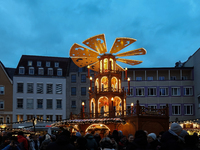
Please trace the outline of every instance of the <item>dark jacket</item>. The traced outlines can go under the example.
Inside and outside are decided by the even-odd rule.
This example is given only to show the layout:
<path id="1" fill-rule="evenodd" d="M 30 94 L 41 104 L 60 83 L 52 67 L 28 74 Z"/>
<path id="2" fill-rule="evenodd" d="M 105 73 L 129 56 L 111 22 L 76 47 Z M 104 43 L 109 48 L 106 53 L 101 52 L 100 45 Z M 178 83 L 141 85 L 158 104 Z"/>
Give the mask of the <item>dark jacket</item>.
<path id="1" fill-rule="evenodd" d="M 150 142 L 147 147 L 148 150 L 157 150 L 158 148 L 159 146 L 160 148 L 160 142 L 157 141 L 159 140 L 155 140 L 151 142 Z"/>
<path id="2" fill-rule="evenodd" d="M 70 138 L 65 135 L 60 135 L 55 142 L 50 143 L 47 147 L 46 150 L 75 150 L 74 144 L 73 146 L 70 142 Z"/>
<path id="3" fill-rule="evenodd" d="M 180 138 L 174 133 L 172 132 L 174 131 L 169 130 L 167 131 L 162 135 L 161 140 L 161 148 L 159 149 L 164 150 L 183 150 L 184 144 Z"/>
<path id="4" fill-rule="evenodd" d="M 135 138 L 133 142 L 132 143 L 128 142 L 127 145 L 126 150 L 146 150 L 147 148 L 147 143 L 148 145 L 147 140 L 148 139 L 144 136 L 139 137 Z"/>
<path id="5" fill-rule="evenodd" d="M 95 139 L 94 138 L 92 134 L 88 134 L 84 137 L 87 139 L 87 144 L 86 145 L 87 149 L 93 150 L 97 150 L 98 146 Z"/>

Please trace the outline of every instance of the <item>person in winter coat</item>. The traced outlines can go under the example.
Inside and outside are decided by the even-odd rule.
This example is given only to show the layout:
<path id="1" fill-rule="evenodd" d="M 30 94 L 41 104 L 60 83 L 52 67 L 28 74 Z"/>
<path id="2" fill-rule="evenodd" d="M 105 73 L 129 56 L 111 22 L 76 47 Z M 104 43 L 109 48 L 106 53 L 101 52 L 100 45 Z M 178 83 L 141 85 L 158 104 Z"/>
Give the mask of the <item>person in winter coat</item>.
<path id="1" fill-rule="evenodd" d="M 17 137 L 13 136 L 11 137 L 10 138 L 10 144 L 9 144 L 5 147 L 2 149 L 0 150 L 21 150 L 20 147 L 18 140 L 17 142 Z"/>
<path id="2" fill-rule="evenodd" d="M 101 135 L 100 137 L 99 133 L 97 133 L 94 135 L 94 139 L 95 139 L 98 146 L 99 148 L 99 143 L 101 140 Z"/>
<path id="3" fill-rule="evenodd" d="M 67 130 L 66 130 L 61 133 L 60 134 L 57 138 L 55 142 L 49 143 L 46 149 L 47 150 L 75 150 L 75 146 L 70 143 L 70 132 Z"/>
<path id="4" fill-rule="evenodd" d="M 149 134 L 148 134 L 147 138 L 148 144 L 147 149 L 150 150 L 156 150 L 160 147 L 159 144 L 160 144 L 157 139 L 157 137 L 155 133 L 151 133 Z"/>
<path id="5" fill-rule="evenodd" d="M 100 142 L 100 149 L 103 150 L 114 150 L 114 148 L 110 138 L 108 137 L 103 138 Z"/>
<path id="6" fill-rule="evenodd" d="M 86 148 L 87 146 L 87 149 L 93 150 L 97 150 L 98 148 L 98 146 L 95 139 L 94 138 L 92 134 L 87 134 L 85 137 L 87 141 Z"/>
<path id="7" fill-rule="evenodd" d="M 87 145 L 87 141 L 85 137 L 79 136 L 76 141 L 76 150 L 88 150 L 86 146 Z"/>
<path id="8" fill-rule="evenodd" d="M 162 135 L 161 140 L 161 148 L 159 149 L 164 150 L 182 150 L 184 146 L 184 145 L 183 141 L 179 138 L 180 133 L 182 132 L 182 128 L 179 124 L 175 123 L 172 123 L 171 126 L 171 128 Z"/>
<path id="9" fill-rule="evenodd" d="M 8 145 L 10 144 L 10 140 L 8 136 L 3 136 L 2 139 L 2 144 L 0 145 L 0 149 L 2 149 Z"/>
<path id="10" fill-rule="evenodd" d="M 39 140 L 38 140 L 36 135 L 32 135 L 30 138 L 29 142 L 30 144 L 29 150 L 39 150 L 40 145 L 38 144 L 40 143 Z"/>
<path id="11" fill-rule="evenodd" d="M 46 150 L 47 147 L 50 142 L 51 144 L 51 136 L 48 134 L 46 134 L 45 137 L 45 139 L 42 143 L 40 147 L 40 150 Z"/>
<path id="12" fill-rule="evenodd" d="M 134 139 L 134 136 L 131 134 L 128 135 L 128 140 L 126 144 L 126 149 L 131 149 Z"/>
<path id="13" fill-rule="evenodd" d="M 23 143 L 23 147 L 27 150 L 29 149 L 28 146 L 28 141 L 24 136 L 24 135 L 23 131 L 19 131 L 18 134 L 17 139 L 18 137 L 18 141 L 19 143 Z"/>

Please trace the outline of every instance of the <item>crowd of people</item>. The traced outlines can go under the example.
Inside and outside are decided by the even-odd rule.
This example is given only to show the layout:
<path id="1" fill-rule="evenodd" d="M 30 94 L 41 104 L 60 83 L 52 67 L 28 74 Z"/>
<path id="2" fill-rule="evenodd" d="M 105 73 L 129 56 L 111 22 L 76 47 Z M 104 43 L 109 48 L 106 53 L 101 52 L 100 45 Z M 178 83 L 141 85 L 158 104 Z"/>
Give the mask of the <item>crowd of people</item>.
<path id="1" fill-rule="evenodd" d="M 18 136 L 14 136 L 9 132 L 2 132 L 0 139 L 1 144 L 0 146 L 0 150 L 200 150 L 199 140 L 200 141 L 199 137 L 195 132 L 193 135 L 189 135 L 180 125 L 176 123 L 172 123 L 170 129 L 167 131 L 161 131 L 158 136 L 154 133 L 148 133 L 147 131 L 141 130 L 136 131 L 134 135 L 130 134 L 127 136 L 123 135 L 122 131 L 115 130 L 111 133 L 105 137 L 101 137 L 98 133 L 93 131 L 84 135 L 79 132 L 71 133 L 67 130 L 62 131 L 58 134 L 54 135 L 47 134 L 43 136 L 31 135 L 29 137 L 25 137 L 22 131 L 18 132 Z"/>

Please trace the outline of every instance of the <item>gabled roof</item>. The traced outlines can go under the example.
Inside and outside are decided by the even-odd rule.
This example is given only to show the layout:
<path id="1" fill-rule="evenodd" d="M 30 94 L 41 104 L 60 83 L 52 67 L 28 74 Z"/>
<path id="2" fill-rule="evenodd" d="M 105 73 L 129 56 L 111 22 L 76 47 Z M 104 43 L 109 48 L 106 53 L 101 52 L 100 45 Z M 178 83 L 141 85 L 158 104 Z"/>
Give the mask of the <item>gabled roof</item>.
<path id="1" fill-rule="evenodd" d="M 0 68 L 1 66 L 3 70 L 10 81 L 12 85 L 12 83 L 15 70 L 15 68 L 5 68 L 5 67 L 1 61 L 0 62 Z"/>

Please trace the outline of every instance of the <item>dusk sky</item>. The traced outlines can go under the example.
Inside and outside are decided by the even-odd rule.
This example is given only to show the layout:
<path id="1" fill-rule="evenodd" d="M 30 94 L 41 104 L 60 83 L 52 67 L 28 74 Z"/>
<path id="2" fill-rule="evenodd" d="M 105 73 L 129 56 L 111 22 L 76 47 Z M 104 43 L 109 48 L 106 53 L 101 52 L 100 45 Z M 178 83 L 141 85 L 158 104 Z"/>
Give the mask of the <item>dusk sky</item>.
<path id="1" fill-rule="evenodd" d="M 22 55 L 52 56 L 57 57 L 69 57 L 69 51 L 74 42 L 84 46 L 83 41 L 93 36 L 100 34 L 105 34 L 107 47 L 109 52 L 116 37 L 127 37 L 137 39 L 137 41 L 119 52 L 119 53 L 143 47 L 147 50 L 147 54 L 140 56 L 130 56 L 124 58 L 144 61 L 141 65 L 131 66 L 122 63 L 118 63 L 123 67 L 149 68 L 156 67 L 174 67 L 177 61 L 184 62 L 200 48 L 200 0 L 15 0 L 0 0 L 0 60 L 5 67 L 14 68 L 16 67 Z"/>

